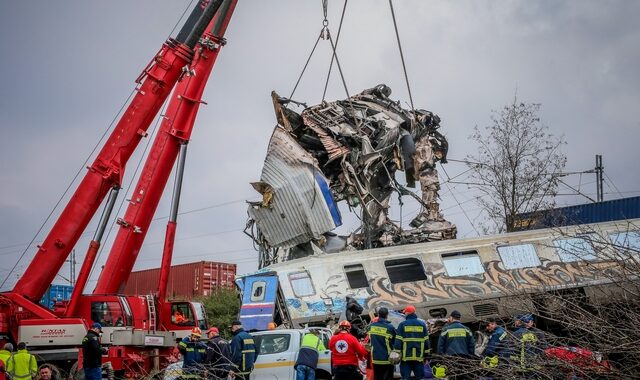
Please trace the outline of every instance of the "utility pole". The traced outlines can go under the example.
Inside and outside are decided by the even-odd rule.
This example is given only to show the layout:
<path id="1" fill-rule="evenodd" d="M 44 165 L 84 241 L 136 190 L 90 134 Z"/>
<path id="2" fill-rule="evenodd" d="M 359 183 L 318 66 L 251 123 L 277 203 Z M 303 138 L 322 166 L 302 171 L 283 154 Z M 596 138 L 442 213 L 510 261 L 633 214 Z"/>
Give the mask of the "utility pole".
<path id="1" fill-rule="evenodd" d="M 603 202 L 604 197 L 603 194 L 603 184 L 604 168 L 602 164 L 602 155 L 596 155 L 596 164 L 595 171 L 596 175 L 597 197 L 597 202 Z"/>
<path id="2" fill-rule="evenodd" d="M 71 252 L 69 259 L 65 260 L 65 262 L 69 262 L 70 272 L 70 276 L 68 280 L 69 284 L 73 287 L 75 282 L 76 265 L 77 263 L 75 259 L 75 250 L 74 248 Z"/>

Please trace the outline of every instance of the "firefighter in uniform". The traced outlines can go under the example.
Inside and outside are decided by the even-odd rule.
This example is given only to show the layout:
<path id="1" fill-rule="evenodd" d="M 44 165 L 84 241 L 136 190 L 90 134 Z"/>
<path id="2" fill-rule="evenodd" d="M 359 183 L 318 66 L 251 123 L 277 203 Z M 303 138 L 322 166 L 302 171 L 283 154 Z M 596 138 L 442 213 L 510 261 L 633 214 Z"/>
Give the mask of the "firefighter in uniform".
<path id="1" fill-rule="evenodd" d="M 467 359 L 474 357 L 475 351 L 475 340 L 472 331 L 460 322 L 461 314 L 459 311 L 453 310 L 449 317 L 449 323 L 443 328 L 438 341 L 438 354 L 450 356 L 449 362 L 451 362 L 450 369 L 454 371 L 452 379 L 465 379 L 464 374 L 476 368 L 477 362 L 473 366 Z"/>
<path id="2" fill-rule="evenodd" d="M 542 331 L 534 327 L 534 320 L 532 315 L 525 314 L 517 317 L 516 324 L 518 328 L 513 334 L 511 358 L 511 362 L 517 366 L 517 371 L 521 373 L 524 377 L 531 378 L 536 378 L 536 372 L 540 367 L 538 362 L 546 347 L 546 340 Z"/>
<path id="3" fill-rule="evenodd" d="M 387 320 L 388 314 L 388 309 L 382 306 L 378 311 L 378 319 L 369 325 L 368 331 L 371 348 L 371 359 L 373 364 L 374 380 L 389 380 L 393 379 L 394 365 L 390 362 L 389 357 L 394 346 L 396 333 L 395 329 L 391 323 Z"/>
<path id="4" fill-rule="evenodd" d="M 509 339 L 508 332 L 503 327 L 498 325 L 496 318 L 488 318 L 486 329 L 490 334 L 489 341 L 483 353 L 482 366 L 483 368 L 490 369 L 497 367 L 501 363 L 505 363 L 509 358 Z"/>
<path id="5" fill-rule="evenodd" d="M 422 379 L 424 376 L 424 366 L 423 361 L 425 356 L 429 351 L 429 333 L 428 328 L 425 322 L 417 318 L 415 306 L 409 305 L 404 310 L 406 320 L 399 324 L 396 333 L 396 337 L 394 346 L 396 350 L 400 351 L 401 356 L 400 369 L 402 379 L 409 379 L 412 372 L 417 379 Z"/>
<path id="6" fill-rule="evenodd" d="M 240 321 L 234 321 L 231 326 L 233 337 L 230 344 L 231 348 L 232 362 L 235 368 L 230 373 L 231 376 L 238 380 L 248 380 L 258 353 L 258 351 L 253 338 L 249 333 L 245 332 Z"/>
<path id="7" fill-rule="evenodd" d="M 204 369 L 203 364 L 205 360 L 207 347 L 200 339 L 202 335 L 201 329 L 195 326 L 191 331 L 190 335 L 185 337 L 178 345 L 179 350 L 183 356 L 183 369 L 186 374 L 187 375 L 182 377 L 199 377 L 199 373 Z"/>
<path id="8" fill-rule="evenodd" d="M 358 362 L 367 357 L 367 352 L 357 339 L 357 338 L 350 333 L 351 323 L 343 319 L 339 324 L 339 331 L 330 339 L 329 346 L 333 368 L 334 380 L 353 380 L 362 379 L 359 369 Z"/>

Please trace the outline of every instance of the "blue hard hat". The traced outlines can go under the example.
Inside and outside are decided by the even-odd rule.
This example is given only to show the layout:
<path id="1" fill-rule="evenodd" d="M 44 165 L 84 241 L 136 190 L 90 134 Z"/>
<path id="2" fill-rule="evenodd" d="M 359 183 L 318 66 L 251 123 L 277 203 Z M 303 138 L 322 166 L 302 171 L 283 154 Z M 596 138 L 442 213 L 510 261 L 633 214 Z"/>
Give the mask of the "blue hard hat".
<path id="1" fill-rule="evenodd" d="M 97 329 L 101 331 L 102 331 L 102 325 L 100 323 L 96 322 L 92 324 L 91 328 L 93 329 Z"/>

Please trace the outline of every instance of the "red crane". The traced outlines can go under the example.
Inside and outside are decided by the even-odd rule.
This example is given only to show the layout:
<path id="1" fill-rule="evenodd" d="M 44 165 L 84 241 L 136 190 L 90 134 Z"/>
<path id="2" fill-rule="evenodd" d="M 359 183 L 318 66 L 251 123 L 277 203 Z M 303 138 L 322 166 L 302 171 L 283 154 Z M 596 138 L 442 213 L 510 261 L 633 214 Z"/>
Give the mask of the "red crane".
<path id="1" fill-rule="evenodd" d="M 108 335 L 107 342 L 112 344 L 108 358 L 118 370 L 135 364 L 139 367 L 149 368 L 150 352 L 141 355 L 146 346 L 155 347 L 155 356 L 174 345 L 170 338 L 176 334 L 148 334 L 140 329 L 155 330 L 157 310 L 153 297 L 119 296 L 114 292 L 97 296 L 82 296 L 81 292 L 86 282 L 119 189 L 127 162 L 177 81 L 186 75 L 179 88 L 190 88 L 187 83 L 195 82 L 204 87 L 208 73 L 201 80 L 192 75 L 199 62 L 206 61 L 212 32 L 223 23 L 225 29 L 230 16 L 228 12 L 211 21 L 224 0 L 199 0 L 177 37 L 168 39 L 137 80 L 137 92 L 78 187 L 26 270 L 11 292 L 0 293 L 0 335 L 15 341 L 24 341 L 33 347 L 45 346 L 56 349 L 39 352 L 40 356 L 49 361 L 64 359 L 69 352 L 77 357 L 77 348 L 88 324 L 97 321 L 110 323 L 114 330 Z M 112 191 L 80 272 L 77 285 L 66 313 L 52 312 L 37 304 L 109 191 Z M 192 108 L 187 100 L 174 107 L 176 117 L 167 134 L 173 137 L 165 140 L 165 147 L 170 145 L 176 140 L 187 142 L 196 112 L 190 112 L 187 119 L 179 116 L 184 109 Z M 149 156 L 148 161 L 169 171 L 175 160 L 175 155 L 164 156 L 160 151 L 158 156 Z M 121 309 L 120 320 L 104 321 L 98 319 L 115 305 Z M 181 90 L 175 93 L 173 104 L 190 92 Z M 129 268 L 133 266 L 136 255 L 124 255 L 120 260 L 130 260 Z M 231 2 L 235 7 L 235 0 L 226 0 L 226 10 Z M 150 191 L 163 192 L 160 187 Z M 160 194 L 149 198 L 159 199 Z"/>
<path id="2" fill-rule="evenodd" d="M 195 74 L 178 83 L 175 91 L 150 152 L 124 217 L 119 220 L 120 228 L 93 294 L 113 294 L 122 292 L 131 272 L 161 197 L 181 148 L 185 149 L 193 128 L 206 84 L 224 40 L 224 34 L 236 4 L 236 0 L 226 2 L 214 22 L 213 29 L 205 33 L 199 46 L 199 52 L 192 67 Z M 178 193 L 174 199 L 176 203 L 171 212 L 166 242 L 172 244 L 177 216 Z M 166 269 L 170 266 L 170 258 Z"/>

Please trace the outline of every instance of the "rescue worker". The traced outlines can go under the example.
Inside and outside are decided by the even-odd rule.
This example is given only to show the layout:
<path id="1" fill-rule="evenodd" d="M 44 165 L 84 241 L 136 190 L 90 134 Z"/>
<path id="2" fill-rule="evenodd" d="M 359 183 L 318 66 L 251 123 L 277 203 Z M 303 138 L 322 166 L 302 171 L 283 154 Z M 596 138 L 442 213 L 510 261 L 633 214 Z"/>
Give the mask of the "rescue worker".
<path id="1" fill-rule="evenodd" d="M 409 305 L 404 308 L 405 320 L 401 322 L 396 330 L 396 334 L 394 348 L 401 354 L 400 369 L 402 379 L 409 379 L 412 373 L 418 379 L 424 378 L 424 366 L 423 361 L 425 356 L 429 351 L 429 333 L 428 328 L 425 322 L 417 317 L 414 305 Z"/>
<path id="2" fill-rule="evenodd" d="M 208 338 L 205 362 L 209 374 L 213 374 L 214 378 L 227 378 L 230 368 L 231 352 L 229 343 L 219 335 L 219 329 L 216 327 L 210 327 L 206 333 Z"/>
<path id="3" fill-rule="evenodd" d="M 354 380 L 362 378 L 359 369 L 359 360 L 363 359 L 367 356 L 367 352 L 355 336 L 350 333 L 351 327 L 351 322 L 344 320 L 339 323 L 339 330 L 331 338 L 329 344 L 329 349 L 331 350 L 334 380 Z"/>
<path id="4" fill-rule="evenodd" d="M 7 370 L 6 370 L 12 380 L 31 380 L 36 376 L 38 369 L 37 361 L 34 355 L 30 354 L 27 349 L 25 342 L 19 342 L 17 348 L 17 352 L 8 358 Z"/>
<path id="5" fill-rule="evenodd" d="M 230 371 L 230 375 L 238 380 L 249 380 L 251 371 L 253 370 L 254 363 L 258 354 L 258 350 L 253 338 L 249 333 L 245 332 L 240 321 L 233 321 L 231 325 L 233 336 L 231 343 L 231 349 L 232 361 L 234 368 Z"/>
<path id="6" fill-rule="evenodd" d="M 13 354 L 13 350 L 14 348 L 13 344 L 9 343 L 4 344 L 2 351 L 1 349 L 0 352 L 0 361 L 4 366 L 5 370 L 7 370 L 8 360 Z"/>
<path id="7" fill-rule="evenodd" d="M 483 353 L 482 367 L 487 368 L 496 368 L 500 362 L 506 362 L 509 358 L 509 341 L 508 332 L 503 327 L 498 325 L 496 318 L 488 318 L 486 327 L 486 331 L 490 333 L 489 341 Z"/>
<path id="8" fill-rule="evenodd" d="M 204 362 L 207 348 L 205 344 L 200 341 L 202 334 L 201 329 L 195 326 L 191 331 L 190 335 L 183 338 L 181 342 L 177 345 L 183 357 L 183 370 L 187 375 L 196 377 L 203 369 L 202 365 Z"/>
<path id="9" fill-rule="evenodd" d="M 393 379 L 394 365 L 390 362 L 389 358 L 395 343 L 396 331 L 392 324 L 387 320 L 388 316 L 388 309 L 385 307 L 380 307 L 377 313 L 378 315 L 377 320 L 369 325 L 368 331 L 371 349 L 371 360 L 373 364 L 374 380 L 388 380 Z"/>
<path id="10" fill-rule="evenodd" d="M 320 352 L 326 349 L 322 340 L 319 336 L 319 330 L 313 329 L 308 332 L 304 335 L 299 353 L 294 366 L 296 373 L 296 380 L 315 380 L 315 371 L 317 367 Z"/>
<path id="11" fill-rule="evenodd" d="M 459 311 L 455 310 L 450 313 L 449 322 L 443 329 L 439 338 L 437 351 L 439 354 L 457 356 L 463 356 L 470 357 L 474 355 L 475 345 L 475 339 L 470 329 L 465 326 L 460 322 L 461 314 Z"/>
<path id="12" fill-rule="evenodd" d="M 103 349 L 101 345 L 100 337 L 102 333 L 102 324 L 95 322 L 91 327 L 82 341 L 83 365 L 85 380 L 102 380 L 102 356 L 106 349 Z"/>
<path id="13" fill-rule="evenodd" d="M 8 360 L 13 354 L 13 345 L 10 343 L 6 343 L 3 348 L 0 352 L 0 380 L 6 380 L 6 379 L 8 368 L 7 369 Z"/>
<path id="14" fill-rule="evenodd" d="M 517 317 L 516 324 L 518 328 L 513 334 L 511 358 L 512 363 L 517 366 L 517 371 L 528 377 L 535 377 L 537 369 L 540 367 L 538 362 L 546 347 L 546 340 L 542 331 L 534 327 L 534 320 L 532 314 L 525 314 Z"/>

